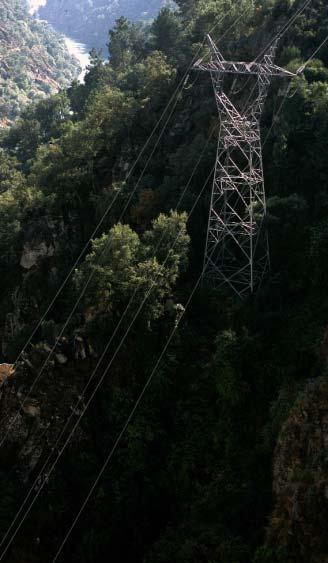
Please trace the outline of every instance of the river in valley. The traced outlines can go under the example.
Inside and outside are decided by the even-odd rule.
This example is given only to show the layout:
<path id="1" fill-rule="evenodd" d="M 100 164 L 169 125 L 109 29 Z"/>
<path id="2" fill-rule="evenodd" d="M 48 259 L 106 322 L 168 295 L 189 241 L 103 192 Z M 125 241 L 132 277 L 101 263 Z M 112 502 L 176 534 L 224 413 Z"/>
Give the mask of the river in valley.
<path id="1" fill-rule="evenodd" d="M 79 43 L 75 41 L 71 38 L 64 36 L 65 43 L 68 51 L 70 55 L 77 59 L 81 68 L 81 72 L 78 78 L 79 82 L 83 82 L 90 59 L 89 54 L 87 48 L 84 44 Z M 30 14 L 37 17 L 39 8 L 46 5 L 47 0 L 28 0 L 29 10 Z"/>
<path id="2" fill-rule="evenodd" d="M 78 79 L 82 83 L 84 80 L 85 76 L 90 60 L 89 52 L 84 44 L 78 43 L 69 37 L 65 37 L 65 42 L 67 49 L 71 56 L 72 56 L 78 60 L 81 68 L 82 69 Z"/>

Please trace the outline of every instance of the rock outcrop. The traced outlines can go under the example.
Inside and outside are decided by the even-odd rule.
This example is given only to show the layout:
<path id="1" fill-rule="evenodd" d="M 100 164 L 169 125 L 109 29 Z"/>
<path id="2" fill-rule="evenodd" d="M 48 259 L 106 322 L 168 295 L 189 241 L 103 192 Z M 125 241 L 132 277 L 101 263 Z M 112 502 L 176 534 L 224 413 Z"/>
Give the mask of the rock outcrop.
<path id="1" fill-rule="evenodd" d="M 67 433 L 83 407 L 81 394 L 93 360 L 85 349 L 84 360 L 76 361 L 75 341 L 69 343 L 63 338 L 52 356 L 52 347 L 44 343 L 34 347 L 30 353 L 21 360 L 15 368 L 10 364 L 0 364 L 0 468 L 14 468 L 21 482 L 27 482 L 38 465 L 47 456 L 56 443 L 58 447 L 57 439 L 70 416 L 72 421 L 66 428 Z M 71 440 L 73 447 L 86 437 L 79 427 Z"/>
<path id="2" fill-rule="evenodd" d="M 51 245 L 47 246 L 46 242 L 42 241 L 38 243 L 25 243 L 23 248 L 23 252 L 21 258 L 20 264 L 23 268 L 28 270 L 37 265 L 40 258 L 52 257 L 54 254 L 54 246 Z"/>
<path id="3" fill-rule="evenodd" d="M 14 365 L 12 364 L 2 363 L 4 364 L 0 364 L 0 386 L 5 383 L 6 380 L 14 374 Z"/>
<path id="4" fill-rule="evenodd" d="M 38 264 L 42 259 L 54 257 L 55 252 L 56 240 L 59 234 L 62 234 L 64 230 L 64 226 L 63 221 L 50 221 L 48 217 L 42 217 L 24 225 L 23 230 L 23 245 L 20 263 L 21 267 L 26 270 L 29 270 L 38 265 Z"/>
<path id="5" fill-rule="evenodd" d="M 273 489 L 276 500 L 268 531 L 268 542 L 277 553 L 279 560 L 285 563 L 328 563 L 328 536 L 327 532 L 328 512 L 328 379 L 309 380 L 304 392 L 293 408 L 281 431 L 275 452 L 273 474 Z"/>

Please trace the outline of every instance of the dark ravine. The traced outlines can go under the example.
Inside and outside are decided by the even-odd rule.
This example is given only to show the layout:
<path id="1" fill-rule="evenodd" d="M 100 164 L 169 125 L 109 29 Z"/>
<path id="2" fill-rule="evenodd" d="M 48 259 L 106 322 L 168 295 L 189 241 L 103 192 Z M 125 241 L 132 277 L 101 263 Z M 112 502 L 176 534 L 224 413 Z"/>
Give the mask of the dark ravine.
<path id="1" fill-rule="evenodd" d="M 269 134 L 263 153 L 267 199 L 266 225 L 270 237 L 271 271 L 256 294 L 242 301 L 229 292 L 199 286 L 185 312 L 185 307 L 202 270 L 211 191 L 210 175 L 216 154 L 217 109 L 209 76 L 187 70 L 206 33 L 215 26 L 214 38 L 227 58 L 251 61 L 303 4 L 302 0 L 275 0 L 253 4 L 253 0 L 231 0 L 232 12 L 227 14 L 227 0 L 179 0 L 180 13 L 162 10 L 151 26 L 142 28 L 121 18 L 109 34 L 111 57 L 107 62 L 94 52 L 85 81 L 33 104 L 0 137 L 0 444 L 0 542 L 30 490 L 36 500 L 8 550 L 5 563 L 46 563 L 53 560 L 156 364 L 155 374 L 116 450 L 59 557 L 58 563 L 309 563 L 327 562 L 328 279 L 328 43 L 323 43 L 328 27 L 328 6 L 325 0 L 313 0 L 280 41 L 276 63 L 294 72 L 315 53 L 303 73 L 293 79 L 287 97 L 284 83 L 272 83 L 263 115 L 262 136 Z M 57 437 L 71 416 L 74 421 L 82 411 L 83 418 L 50 477 L 42 468 L 49 454 L 57 456 Z M 175 91 L 179 90 L 169 122 L 148 139 Z M 86 410 L 86 401 L 101 380 L 101 385 Z M 108 208 L 108 212 L 96 234 L 93 229 Z M 54 303 L 46 310 L 63 282 L 64 286 Z M 134 317 L 150 287 L 149 299 Z M 247 86 L 234 95 L 247 98 Z M 185 191 L 177 213 L 173 211 Z M 165 349 L 173 329 L 174 337 Z M 104 350 L 104 358 L 94 372 Z"/>
<path id="2" fill-rule="evenodd" d="M 38 379 L 38 385 L 31 389 L 40 372 L 49 354 L 51 347 L 47 342 L 41 342 L 15 367 L 5 364 L 0 365 L 1 381 L 0 401 L 1 405 L 1 430 L 0 434 L 1 452 L 0 466 L 14 468 L 21 482 L 29 485 L 33 482 L 33 478 L 50 452 L 67 420 L 72 413 L 73 406 L 78 404 L 80 395 L 84 385 L 86 376 L 96 362 L 91 359 L 85 344 L 76 337 L 75 342 L 70 344 L 63 339 L 58 345 L 52 359 L 43 371 L 43 376 Z M 77 431 L 72 441 L 72 445 L 81 439 L 81 431 Z M 59 441 L 57 451 L 63 443 Z M 76 417 L 79 414 L 76 408 Z"/>
<path id="3" fill-rule="evenodd" d="M 0 460 L 1 474 L 6 473 L 11 485 L 17 492 L 17 499 L 21 504 L 28 494 L 30 501 L 42 487 L 44 499 L 38 507 L 36 520 L 32 517 L 34 524 L 23 527 L 23 537 L 14 542 L 9 559 L 12 563 L 24 560 L 33 563 L 44 561 L 52 550 L 53 541 L 59 541 L 59 537 L 53 528 L 52 539 L 47 539 L 49 527 L 58 526 L 58 516 L 52 507 L 52 484 L 49 490 L 48 473 L 66 438 L 84 406 L 80 399 L 82 390 L 95 363 L 82 340 L 78 337 L 70 344 L 63 339 L 43 373 L 42 378 L 33 392 L 31 388 L 50 351 L 50 346 L 46 343 L 39 343 L 28 356 L 20 361 L 13 373 L 10 366 L 0 366 L 0 372 L 8 372 L 1 378 L 0 399 L 1 425 L 0 437 L 1 449 Z M 71 439 L 68 451 L 65 456 L 75 455 L 77 451 L 92 452 L 92 436 L 87 428 L 78 427 Z M 62 465 L 61 462 L 51 476 L 53 484 L 62 479 Z M 62 439 L 58 439 L 68 420 L 72 421 Z M 9 527 L 2 520 L 3 532 Z M 65 488 L 70 486 L 68 478 Z M 10 514 L 10 503 L 7 509 Z M 38 521 L 40 515 L 43 522 Z"/>

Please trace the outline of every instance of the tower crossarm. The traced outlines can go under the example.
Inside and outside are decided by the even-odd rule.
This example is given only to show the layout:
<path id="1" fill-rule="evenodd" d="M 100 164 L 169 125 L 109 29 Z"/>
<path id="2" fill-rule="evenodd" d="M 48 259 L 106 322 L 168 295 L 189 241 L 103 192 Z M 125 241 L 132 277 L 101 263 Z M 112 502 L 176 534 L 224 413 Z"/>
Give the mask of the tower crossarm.
<path id="1" fill-rule="evenodd" d="M 261 75 L 283 77 L 285 76 L 291 78 L 297 75 L 274 64 L 271 64 L 263 62 L 235 62 L 220 60 L 217 56 L 216 58 L 206 63 L 201 59 L 197 61 L 194 65 L 195 70 L 207 71 L 212 73 L 248 75 L 252 75 L 256 76 Z"/>

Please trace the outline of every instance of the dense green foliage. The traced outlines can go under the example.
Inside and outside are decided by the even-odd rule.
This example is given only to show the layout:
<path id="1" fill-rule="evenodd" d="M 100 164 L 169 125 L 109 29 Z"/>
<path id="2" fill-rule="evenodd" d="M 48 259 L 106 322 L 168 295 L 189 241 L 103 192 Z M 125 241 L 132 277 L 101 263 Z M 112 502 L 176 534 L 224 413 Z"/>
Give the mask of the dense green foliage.
<path id="1" fill-rule="evenodd" d="M 28 541 L 36 528 L 42 541 L 33 556 L 33 562 L 48 560 L 65 534 L 175 324 L 201 271 L 210 195 L 210 181 L 191 216 L 186 220 L 214 163 L 216 143 L 210 135 L 217 118 L 209 77 L 190 72 L 176 103 L 175 110 L 157 146 L 156 132 L 130 175 L 126 177 L 206 33 L 216 23 L 214 38 L 220 37 L 240 15 L 237 25 L 228 32 L 220 46 L 227 55 L 253 58 L 302 3 L 290 0 L 265 1 L 179 0 L 180 12 L 162 11 L 147 32 L 121 18 L 109 35 L 112 63 L 106 64 L 95 51 L 85 85 L 73 84 L 69 90 L 31 107 L 1 139 L 0 203 L 1 319 L 15 315 L 16 337 L 8 342 L 7 359 L 13 358 L 60 285 L 105 210 L 109 210 L 79 266 L 47 317 L 58 333 L 86 279 L 93 277 L 66 332 L 82 331 L 97 351 L 101 351 L 132 297 L 134 302 L 112 345 L 113 351 L 149 288 L 156 288 L 133 326 L 83 424 L 91 438 L 83 449 L 68 451 L 60 463 L 55 476 L 15 543 L 28 554 L 34 549 Z M 65 548 L 59 561 L 84 563 L 104 560 L 153 563 L 285 563 L 297 560 L 280 558 L 279 551 L 265 546 L 265 528 L 271 508 L 271 462 L 275 439 L 294 396 L 286 391 L 324 372 L 321 344 L 327 324 L 328 164 L 328 53 L 327 45 L 296 79 L 270 134 L 264 150 L 272 272 L 256 296 L 240 303 L 230 292 L 213 292 L 206 288 L 198 290 L 114 459 Z M 328 26 L 328 7 L 324 0 L 314 0 L 281 41 L 277 62 L 296 70 L 323 40 Z M 41 239 L 55 249 L 27 271 L 20 264 L 23 249 Z M 272 85 L 263 120 L 263 138 L 269 129 L 287 85 Z M 1 483 L 9 513 L 16 501 L 15 472 L 6 479 L 1 468 Z M 177 213 L 173 211 L 203 148 L 203 155 Z M 34 338 L 45 338 L 45 325 Z"/>
<path id="2" fill-rule="evenodd" d="M 20 113 L 23 107 L 29 103 L 39 100 L 63 87 L 67 86 L 78 74 L 77 62 L 69 57 L 63 40 L 47 25 L 30 17 L 24 0 L 2 0 L 0 4 L 0 127 L 7 124 Z"/>

